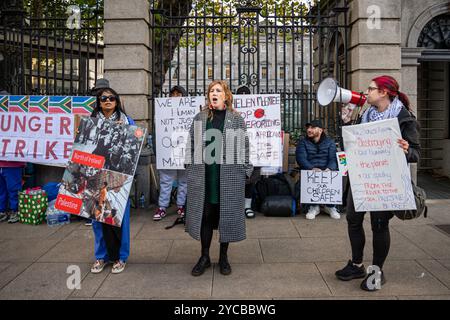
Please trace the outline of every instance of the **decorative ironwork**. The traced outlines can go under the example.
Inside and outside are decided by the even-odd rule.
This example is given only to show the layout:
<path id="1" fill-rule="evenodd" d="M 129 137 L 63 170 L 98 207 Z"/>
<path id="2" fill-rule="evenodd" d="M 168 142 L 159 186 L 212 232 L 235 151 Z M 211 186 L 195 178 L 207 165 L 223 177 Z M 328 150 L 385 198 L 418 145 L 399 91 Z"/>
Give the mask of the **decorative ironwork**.
<path id="1" fill-rule="evenodd" d="M 429 21 L 423 29 L 419 37 L 418 42 L 418 47 L 425 47 L 431 49 L 450 49 L 450 14 L 445 14 L 436 17 Z"/>

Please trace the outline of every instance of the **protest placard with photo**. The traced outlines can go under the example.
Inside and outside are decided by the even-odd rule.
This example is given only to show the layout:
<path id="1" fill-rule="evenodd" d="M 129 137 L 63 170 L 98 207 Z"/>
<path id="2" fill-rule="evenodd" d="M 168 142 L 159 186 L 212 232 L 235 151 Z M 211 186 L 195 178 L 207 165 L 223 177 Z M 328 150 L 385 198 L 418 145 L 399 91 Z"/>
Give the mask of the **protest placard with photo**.
<path id="1" fill-rule="evenodd" d="M 142 147 L 146 130 L 134 125 L 123 125 L 107 120 L 85 117 L 80 122 L 70 161 L 66 169 L 56 202 L 55 207 L 57 209 L 112 225 L 121 226 L 133 179 Z"/>
<path id="2" fill-rule="evenodd" d="M 246 124 L 250 143 L 250 162 L 257 167 L 281 167 L 283 154 L 282 143 L 281 118 L 281 113 L 280 109 L 281 99 L 279 94 L 263 94 L 259 95 L 233 95 L 233 106 L 243 117 Z"/>
<path id="3" fill-rule="evenodd" d="M 404 210 L 412 210 L 416 209 L 410 173 L 403 150 L 399 147 L 397 140 L 402 138 L 397 118 L 350 126 L 344 126 L 342 130 L 347 159 L 348 169 L 354 203 L 356 212 L 373 211 Z"/>
<path id="4" fill-rule="evenodd" d="M 342 196 L 343 192 L 342 187 L 342 174 L 338 171 L 323 171 L 305 170 L 301 170 L 301 193 L 300 202 L 307 204 L 342 204 Z"/>
<path id="5" fill-rule="evenodd" d="M 157 162 L 157 169 L 184 169 L 185 153 L 186 144 L 190 126 L 191 126 L 194 116 L 205 106 L 205 98 L 202 96 L 190 96 L 186 97 L 177 97 L 155 98 L 155 120 L 156 138 L 155 138 Z"/>

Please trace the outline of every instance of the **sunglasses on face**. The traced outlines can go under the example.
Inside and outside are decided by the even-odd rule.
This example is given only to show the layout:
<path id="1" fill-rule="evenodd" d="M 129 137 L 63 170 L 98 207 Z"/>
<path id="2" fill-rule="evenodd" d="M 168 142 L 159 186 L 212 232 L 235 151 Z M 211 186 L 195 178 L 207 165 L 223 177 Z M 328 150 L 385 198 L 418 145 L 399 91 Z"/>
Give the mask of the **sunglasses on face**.
<path id="1" fill-rule="evenodd" d="M 114 96 L 101 96 L 100 99 L 101 102 L 106 102 L 108 99 L 110 102 L 114 102 L 116 101 L 116 97 Z"/>

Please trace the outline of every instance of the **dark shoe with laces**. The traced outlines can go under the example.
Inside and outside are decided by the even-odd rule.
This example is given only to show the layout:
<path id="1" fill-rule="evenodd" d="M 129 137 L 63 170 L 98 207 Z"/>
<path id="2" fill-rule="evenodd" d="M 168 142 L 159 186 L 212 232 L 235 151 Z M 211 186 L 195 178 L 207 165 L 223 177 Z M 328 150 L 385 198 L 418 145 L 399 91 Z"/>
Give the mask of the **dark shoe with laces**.
<path id="1" fill-rule="evenodd" d="M 366 276 L 366 272 L 364 266 L 359 267 L 353 264 L 354 263 L 350 260 L 349 260 L 346 266 L 342 269 L 335 272 L 336 277 L 341 280 L 344 281 L 348 281 L 354 279 L 363 278 Z"/>
<path id="2" fill-rule="evenodd" d="M 228 275 L 231 274 L 232 271 L 231 266 L 228 261 L 227 257 L 220 257 L 219 262 L 220 273 L 224 275 Z"/>
<path id="3" fill-rule="evenodd" d="M 362 282 L 360 286 L 362 290 L 371 292 L 375 291 L 380 290 L 382 286 L 386 283 L 386 279 L 383 271 L 379 271 L 381 273 L 377 278 L 375 274 L 376 271 L 374 270 L 368 274 Z"/>
<path id="4" fill-rule="evenodd" d="M 207 256 L 201 256 L 199 260 L 192 270 L 191 273 L 193 276 L 199 276 L 203 274 L 205 271 L 207 267 L 208 269 L 211 265 L 210 258 Z"/>

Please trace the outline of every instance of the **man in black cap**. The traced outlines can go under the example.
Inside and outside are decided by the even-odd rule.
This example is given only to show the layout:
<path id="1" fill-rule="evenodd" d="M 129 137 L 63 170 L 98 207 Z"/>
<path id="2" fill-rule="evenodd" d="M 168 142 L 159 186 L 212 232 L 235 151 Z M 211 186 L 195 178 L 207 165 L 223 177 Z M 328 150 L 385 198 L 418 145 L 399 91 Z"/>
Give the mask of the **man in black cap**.
<path id="1" fill-rule="evenodd" d="M 334 141 L 326 136 L 322 122 L 319 120 L 314 120 L 305 125 L 307 132 L 307 137 L 298 142 L 296 150 L 296 160 L 302 171 L 303 170 L 329 171 L 330 170 L 337 171 L 338 167 L 336 155 L 336 145 Z M 313 220 L 320 212 L 320 205 L 305 205 L 305 209 L 308 209 L 306 216 L 307 220 Z M 340 219 L 340 215 L 334 205 L 325 205 L 324 210 L 334 219 Z"/>

